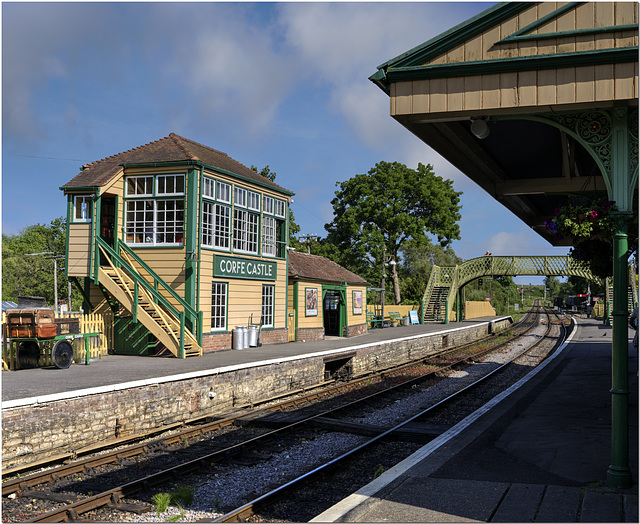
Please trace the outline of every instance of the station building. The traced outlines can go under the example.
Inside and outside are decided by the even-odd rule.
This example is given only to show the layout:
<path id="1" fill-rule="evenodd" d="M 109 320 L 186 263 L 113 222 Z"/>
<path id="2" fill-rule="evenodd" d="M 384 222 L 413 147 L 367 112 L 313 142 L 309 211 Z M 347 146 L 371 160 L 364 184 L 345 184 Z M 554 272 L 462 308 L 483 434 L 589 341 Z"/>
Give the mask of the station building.
<path id="1" fill-rule="evenodd" d="M 289 303 L 290 319 L 294 320 L 296 341 L 322 340 L 327 336 L 347 337 L 360 335 L 367 331 L 366 309 L 366 299 L 367 281 L 334 262 L 323 257 L 292 251 L 289 254 Z"/>
<path id="2" fill-rule="evenodd" d="M 326 297 L 338 297 L 338 337 L 363 329 L 348 327 L 366 316 L 348 315 L 343 307 L 354 299 L 347 292 L 347 280 L 361 286 L 364 282 L 343 269 L 318 286 L 318 271 L 295 273 L 294 283 L 289 286 L 288 216 L 293 193 L 219 151 L 172 133 L 167 137 L 83 166 L 79 174 L 60 188 L 67 197 L 67 231 L 66 274 L 83 293 L 85 311 L 102 312 L 112 310 L 114 318 L 114 346 L 118 353 L 141 355 L 171 354 L 182 358 L 231 347 L 234 326 L 260 325 L 260 344 L 274 344 L 296 339 L 296 326 L 313 329 L 315 339 L 325 334 L 322 308 L 313 322 L 302 300 L 289 294 L 301 289 L 301 281 L 315 284 L 320 305 Z M 361 311 L 366 311 L 366 294 L 360 286 L 354 296 L 362 301 Z M 313 257 L 324 268 L 329 260 Z"/>

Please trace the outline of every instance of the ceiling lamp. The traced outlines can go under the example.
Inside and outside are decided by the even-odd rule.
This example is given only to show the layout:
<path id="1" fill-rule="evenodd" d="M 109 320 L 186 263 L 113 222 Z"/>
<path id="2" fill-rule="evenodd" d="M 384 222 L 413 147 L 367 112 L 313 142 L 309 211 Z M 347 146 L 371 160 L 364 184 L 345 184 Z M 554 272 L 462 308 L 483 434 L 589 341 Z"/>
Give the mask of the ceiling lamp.
<path id="1" fill-rule="evenodd" d="M 473 119 L 471 123 L 471 131 L 473 135 L 479 139 L 483 139 L 487 138 L 490 132 L 490 129 L 487 122 L 487 119 Z"/>

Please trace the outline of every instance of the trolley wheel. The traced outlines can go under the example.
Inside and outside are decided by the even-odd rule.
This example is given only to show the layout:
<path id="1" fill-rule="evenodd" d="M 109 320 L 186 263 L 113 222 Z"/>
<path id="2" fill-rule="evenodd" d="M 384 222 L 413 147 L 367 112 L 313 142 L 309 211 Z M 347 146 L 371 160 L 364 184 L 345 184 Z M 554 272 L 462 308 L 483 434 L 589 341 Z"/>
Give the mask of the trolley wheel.
<path id="1" fill-rule="evenodd" d="M 17 349 L 17 357 L 20 368 L 27 369 L 37 367 L 40 359 L 40 348 L 37 342 L 32 340 L 28 340 L 20 343 Z"/>
<path id="2" fill-rule="evenodd" d="M 51 356 L 54 363 L 56 367 L 61 369 L 65 369 L 69 368 L 73 360 L 74 356 L 74 351 L 72 345 L 66 340 L 60 340 L 55 343 L 52 349 Z"/>

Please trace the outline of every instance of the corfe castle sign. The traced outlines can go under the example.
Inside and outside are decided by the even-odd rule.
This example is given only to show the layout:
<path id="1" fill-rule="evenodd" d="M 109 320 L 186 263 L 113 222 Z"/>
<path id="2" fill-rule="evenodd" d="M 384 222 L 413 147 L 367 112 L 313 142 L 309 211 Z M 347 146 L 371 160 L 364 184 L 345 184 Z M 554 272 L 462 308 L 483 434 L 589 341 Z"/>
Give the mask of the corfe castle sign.
<path id="1" fill-rule="evenodd" d="M 230 257 L 217 255 L 214 258 L 214 277 L 251 279 L 262 280 L 270 280 L 275 281 L 277 277 L 277 266 L 276 262 L 272 262 L 254 259 Z"/>

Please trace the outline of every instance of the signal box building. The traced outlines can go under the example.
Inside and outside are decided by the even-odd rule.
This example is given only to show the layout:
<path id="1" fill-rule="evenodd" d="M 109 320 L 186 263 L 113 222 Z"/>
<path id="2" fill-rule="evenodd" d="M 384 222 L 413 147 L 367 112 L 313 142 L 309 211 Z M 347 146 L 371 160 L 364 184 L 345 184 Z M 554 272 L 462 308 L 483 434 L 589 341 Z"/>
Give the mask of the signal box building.
<path id="1" fill-rule="evenodd" d="M 118 352 L 139 355 L 172 354 L 181 358 L 219 349 L 231 349 L 233 327 L 262 323 L 261 340 L 263 344 L 288 341 L 287 252 L 289 203 L 292 193 L 219 151 L 174 134 L 164 138 L 84 166 L 79 174 L 62 187 L 68 203 L 66 273 L 84 294 L 85 310 L 99 311 L 110 308 L 115 314 L 114 346 Z"/>

